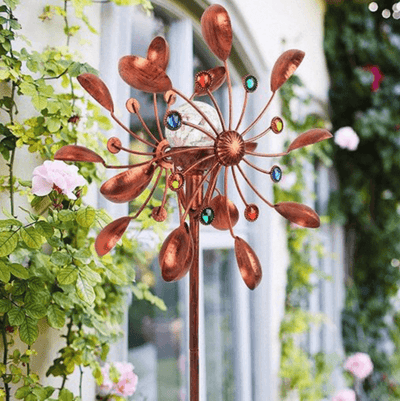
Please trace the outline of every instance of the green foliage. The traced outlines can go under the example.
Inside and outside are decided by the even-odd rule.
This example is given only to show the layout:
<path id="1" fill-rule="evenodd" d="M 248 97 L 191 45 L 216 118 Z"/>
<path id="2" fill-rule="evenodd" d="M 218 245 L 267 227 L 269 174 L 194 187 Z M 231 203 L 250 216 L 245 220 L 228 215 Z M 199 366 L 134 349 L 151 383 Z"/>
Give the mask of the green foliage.
<path id="1" fill-rule="evenodd" d="M 150 255 L 140 249 L 138 241 L 124 238 L 113 254 L 99 258 L 94 249 L 95 233 L 112 219 L 104 212 L 82 204 L 80 194 L 75 202 L 53 193 L 43 197 L 33 196 L 30 191 L 31 183 L 14 176 L 15 153 L 24 148 L 44 159 L 52 159 L 55 152 L 66 144 L 77 143 L 87 146 L 109 161 L 115 160 L 106 150 L 106 140 L 99 130 L 108 130 L 112 125 L 97 106 L 75 93 L 77 75 L 86 72 L 97 73 L 91 66 L 78 60 L 76 54 L 72 54 L 67 46 L 49 47 L 39 53 L 28 46 L 17 51 L 13 46 L 20 26 L 14 15 L 19 0 L 5 0 L 0 9 L 0 78 L 9 90 L 0 100 L 0 107 L 7 117 L 0 124 L 0 154 L 7 163 L 9 174 L 0 177 L 0 190 L 9 193 L 11 213 L 3 208 L 4 219 L 0 220 L 0 324 L 2 356 L 0 366 L 0 400 L 11 401 L 10 386 L 16 386 L 15 398 L 30 401 L 55 400 L 72 401 L 81 399 L 81 388 L 78 396 L 65 388 L 67 377 L 77 368 L 90 367 L 97 384 L 102 384 L 100 363 L 106 359 L 110 344 L 121 336 L 121 329 L 128 293 L 133 292 L 138 299 L 165 310 L 165 303 L 153 294 L 147 282 L 141 282 L 136 270 L 147 263 Z M 43 387 L 42 380 L 30 368 L 31 358 L 38 357 L 34 347 L 39 335 L 39 322 L 57 330 L 65 336 L 65 344 L 47 371 L 47 376 L 61 376 L 61 388 Z M 87 7 L 94 3 L 90 0 L 65 0 L 56 5 L 46 6 L 40 18 L 44 23 L 53 18 L 64 24 L 67 45 L 72 37 L 79 34 L 80 26 L 69 26 L 68 16 L 72 7 L 78 20 L 94 32 L 87 16 Z M 15 192 L 28 198 L 35 212 L 27 211 L 24 221 L 15 217 L 14 202 Z M 80 172 L 89 183 L 100 180 L 104 171 L 89 163 L 79 163 Z M 32 115 L 25 119 L 19 118 L 17 97 L 32 105 Z M 141 4 L 148 10 L 151 6 L 147 0 L 114 1 L 120 5 Z M 149 225 L 149 214 L 144 213 L 138 225 L 141 230 Z M 27 346 L 16 346 L 15 335 Z"/>
<path id="2" fill-rule="evenodd" d="M 324 315 L 311 313 L 303 309 L 304 303 L 313 287 L 311 281 L 312 275 L 322 276 L 320 272 L 310 264 L 310 253 L 318 251 L 318 242 L 309 229 L 298 227 L 294 228 L 287 222 L 287 232 L 290 261 L 287 273 L 287 280 L 285 310 L 285 315 L 280 327 L 281 347 L 281 358 L 280 375 L 282 379 L 281 386 L 281 395 L 283 400 L 291 391 L 296 391 L 300 401 L 318 401 L 330 395 L 329 390 L 329 378 L 334 365 L 329 356 L 322 353 L 311 354 L 301 347 L 302 341 L 309 331 L 311 325 L 319 325 L 325 321 Z M 278 185 L 274 186 L 275 202 L 284 201 L 293 201 L 303 203 L 303 198 L 307 193 L 303 171 L 305 162 L 312 165 L 323 163 L 329 166 L 331 162 L 329 155 L 331 145 L 327 140 L 311 147 L 307 147 L 296 151 L 296 163 L 292 157 L 283 157 L 282 162 L 282 168 L 285 175 L 294 174 L 297 182 L 290 188 L 284 189 Z M 327 123 L 322 116 L 315 114 L 308 114 L 302 119 L 293 117 L 291 111 L 294 103 L 299 102 L 299 93 L 304 92 L 303 84 L 295 74 L 281 89 L 282 113 L 288 130 L 300 133 L 312 128 L 325 128 Z M 309 95 L 301 99 L 303 109 L 313 102 L 313 98 Z"/>
<path id="3" fill-rule="evenodd" d="M 361 351 L 370 354 L 375 367 L 375 374 L 367 380 L 364 386 L 370 400 L 394 399 L 393 394 L 399 387 L 399 366 L 384 350 L 384 345 L 391 336 L 397 355 L 399 350 L 399 335 L 391 322 L 395 309 L 391 300 L 399 289 L 400 273 L 397 259 L 399 254 L 400 222 L 399 208 L 400 190 L 399 180 L 400 172 L 400 117 L 399 112 L 400 104 L 399 91 L 400 73 L 398 67 L 400 60 L 400 26 L 394 18 L 384 19 L 380 12 L 372 13 L 364 2 L 347 1 L 328 6 L 325 21 L 325 49 L 331 81 L 330 98 L 334 131 L 344 126 L 352 126 L 360 138 L 360 143 L 355 153 L 335 146 L 333 157 L 340 182 L 340 189 L 331 200 L 331 216 L 346 225 L 347 231 L 355 241 L 345 309 L 343 313 L 343 334 L 346 353 Z M 378 67 L 383 78 L 378 88 L 371 88 L 373 76 L 367 69 L 373 66 Z M 378 3 L 380 10 L 387 8 L 392 9 L 393 2 L 384 0 Z"/>

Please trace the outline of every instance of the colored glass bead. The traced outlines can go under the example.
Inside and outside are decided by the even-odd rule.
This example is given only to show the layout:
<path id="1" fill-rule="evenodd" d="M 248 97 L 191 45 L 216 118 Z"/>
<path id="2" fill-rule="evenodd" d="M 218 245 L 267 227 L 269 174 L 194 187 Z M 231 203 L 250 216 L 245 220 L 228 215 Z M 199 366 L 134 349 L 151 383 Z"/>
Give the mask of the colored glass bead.
<path id="1" fill-rule="evenodd" d="M 210 87 L 212 79 L 209 73 L 204 71 L 197 74 L 196 75 L 195 81 L 197 85 L 199 85 L 201 88 L 206 89 Z"/>
<path id="2" fill-rule="evenodd" d="M 184 182 L 184 178 L 182 174 L 178 172 L 174 172 L 176 173 L 172 173 L 168 178 L 168 186 L 172 191 L 177 192 L 183 186 Z"/>
<path id="3" fill-rule="evenodd" d="M 256 221 L 259 215 L 259 210 L 256 204 L 250 204 L 248 206 L 247 204 L 244 214 L 245 218 L 250 222 L 252 222 Z"/>
<path id="4" fill-rule="evenodd" d="M 257 79 L 253 76 L 252 75 L 248 75 L 244 77 L 243 80 L 244 87 L 247 92 L 253 92 L 257 89 L 258 83 Z"/>
<path id="5" fill-rule="evenodd" d="M 274 117 L 271 122 L 271 128 L 274 133 L 277 134 L 281 133 L 283 129 L 284 125 L 282 119 L 279 117 Z"/>
<path id="6" fill-rule="evenodd" d="M 204 225 L 210 225 L 214 219 L 214 213 L 213 209 L 208 207 L 209 208 L 205 208 L 201 213 L 200 218 L 200 222 Z"/>
<path id="7" fill-rule="evenodd" d="M 167 115 L 165 119 L 165 124 L 168 129 L 174 131 L 178 130 L 181 126 L 182 122 L 182 119 L 180 113 L 176 111 L 170 111 Z"/>
<path id="8" fill-rule="evenodd" d="M 277 182 L 279 182 L 281 180 L 282 176 L 282 171 L 280 167 L 278 166 L 273 166 L 271 170 L 271 177 L 272 181 Z"/>

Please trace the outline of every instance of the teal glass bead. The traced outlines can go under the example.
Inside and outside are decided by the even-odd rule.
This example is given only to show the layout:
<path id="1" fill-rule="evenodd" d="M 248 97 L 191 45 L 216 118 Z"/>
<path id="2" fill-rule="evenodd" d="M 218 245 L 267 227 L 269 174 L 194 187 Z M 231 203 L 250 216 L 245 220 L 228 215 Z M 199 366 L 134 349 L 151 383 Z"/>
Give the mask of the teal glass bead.
<path id="1" fill-rule="evenodd" d="M 208 207 L 208 208 L 203 209 L 200 216 L 200 222 L 204 225 L 210 225 L 214 219 L 214 213 L 213 209 Z"/>
<path id="2" fill-rule="evenodd" d="M 280 167 L 278 166 L 273 166 L 271 170 L 271 177 L 272 181 L 276 183 L 280 181 L 282 177 L 282 171 Z"/>
<path id="3" fill-rule="evenodd" d="M 182 123 L 182 119 L 180 113 L 176 111 L 172 111 L 168 113 L 165 119 L 165 126 L 170 130 L 175 131 L 179 129 L 181 127 Z"/>

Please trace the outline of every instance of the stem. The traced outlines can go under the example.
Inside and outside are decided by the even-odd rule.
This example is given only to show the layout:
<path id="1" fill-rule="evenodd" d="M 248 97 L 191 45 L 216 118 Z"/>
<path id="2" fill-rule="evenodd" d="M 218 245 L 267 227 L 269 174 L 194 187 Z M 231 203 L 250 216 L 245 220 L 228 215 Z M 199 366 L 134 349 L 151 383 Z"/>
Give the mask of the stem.
<path id="1" fill-rule="evenodd" d="M 8 351 L 8 345 L 6 335 L 6 330 L 5 317 L 3 317 L 2 332 L 3 344 L 4 348 L 3 357 L 3 363 L 6 367 L 7 365 Z M 4 377 L 6 375 L 3 375 L 4 389 L 5 387 L 6 397 L 6 401 L 10 401 L 10 391 L 8 383 L 5 382 Z"/>
<path id="2" fill-rule="evenodd" d="M 79 391 L 79 396 L 82 401 L 82 387 L 83 375 L 84 373 L 81 365 L 79 365 L 80 373 Z"/>
<path id="3" fill-rule="evenodd" d="M 26 366 L 27 370 L 27 376 L 31 375 L 30 374 L 30 362 L 27 362 Z M 28 350 L 32 349 L 31 348 L 30 344 L 29 346 L 28 344 Z"/>
<path id="4" fill-rule="evenodd" d="M 69 46 L 70 42 L 69 27 L 69 25 L 67 15 L 67 0 L 64 0 L 64 8 L 65 14 L 64 18 L 65 26 L 65 32 L 67 36 L 67 41 L 66 45 Z"/>
<path id="5" fill-rule="evenodd" d="M 72 316 L 70 317 L 70 321 L 67 326 L 68 330 L 66 336 L 66 342 L 67 346 L 70 346 L 70 336 L 72 328 L 73 323 Z M 67 378 L 67 376 L 65 373 L 63 376 L 63 380 L 60 388 L 60 392 L 63 388 L 64 389 Z"/>
<path id="6" fill-rule="evenodd" d="M 15 156 L 15 152 L 16 148 L 14 148 L 11 153 L 11 157 L 10 162 L 8 165 L 9 166 L 10 182 L 10 211 L 11 213 L 15 218 L 14 213 L 14 187 L 13 178 L 14 180 L 13 172 L 13 168 Z"/>

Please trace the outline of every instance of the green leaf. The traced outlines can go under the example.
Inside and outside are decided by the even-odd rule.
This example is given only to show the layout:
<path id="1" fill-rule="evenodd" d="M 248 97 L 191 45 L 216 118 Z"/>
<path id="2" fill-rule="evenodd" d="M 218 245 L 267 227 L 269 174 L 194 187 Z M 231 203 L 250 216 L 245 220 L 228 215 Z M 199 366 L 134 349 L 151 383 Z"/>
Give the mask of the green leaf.
<path id="1" fill-rule="evenodd" d="M 47 104 L 47 100 L 46 97 L 40 96 L 37 92 L 36 94 L 32 96 L 32 103 L 36 110 L 39 111 L 40 111 L 46 108 Z"/>
<path id="2" fill-rule="evenodd" d="M 75 219 L 75 212 L 74 212 L 70 210 L 61 210 L 58 214 L 58 216 L 59 220 L 64 221 L 70 221 Z"/>
<path id="3" fill-rule="evenodd" d="M 72 259 L 71 255 L 65 252 L 61 252 L 57 251 L 58 252 L 53 252 L 50 259 L 52 263 L 53 263 L 59 266 L 65 266 L 71 263 Z"/>
<path id="4" fill-rule="evenodd" d="M 65 324 L 65 318 L 66 318 L 65 314 L 57 305 L 53 304 L 51 304 L 48 309 L 47 314 L 47 318 L 50 326 L 56 328 L 61 329 Z"/>
<path id="5" fill-rule="evenodd" d="M 8 219 L 4 220 L 0 220 L 0 225 L 1 229 L 3 227 L 17 226 L 21 226 L 24 225 L 18 220 L 14 219 Z"/>
<path id="6" fill-rule="evenodd" d="M 84 227 L 90 227 L 93 223 L 95 221 L 96 213 L 95 209 L 90 206 L 88 206 L 78 210 L 76 219 L 79 225 L 83 226 Z"/>
<path id="7" fill-rule="evenodd" d="M 76 283 L 76 288 L 78 296 L 84 301 L 89 304 L 93 303 L 95 299 L 95 293 L 92 286 L 90 285 L 86 279 L 79 274 Z"/>
<path id="8" fill-rule="evenodd" d="M 29 316 L 34 319 L 40 319 L 47 315 L 47 309 L 43 304 L 39 303 L 29 303 L 25 305 L 25 313 Z"/>
<path id="9" fill-rule="evenodd" d="M 6 313 L 10 311 L 12 307 L 12 304 L 10 300 L 6 299 L 0 299 L 0 313 Z"/>
<path id="10" fill-rule="evenodd" d="M 60 391 L 58 401 L 72 401 L 74 400 L 74 396 L 73 393 L 68 390 L 64 388 Z"/>
<path id="11" fill-rule="evenodd" d="M 35 249 L 40 249 L 43 243 L 43 237 L 32 227 L 28 227 L 30 228 L 23 228 L 21 231 L 21 237 L 22 239 L 28 247 Z"/>
<path id="12" fill-rule="evenodd" d="M 22 279 L 28 279 L 29 277 L 29 270 L 21 265 L 16 263 L 11 263 L 13 264 L 8 265 L 9 271 L 16 277 Z"/>
<path id="13" fill-rule="evenodd" d="M 59 272 L 57 276 L 57 278 L 58 282 L 62 285 L 74 284 L 76 281 L 78 277 L 78 269 L 74 266 L 67 266 L 69 267 L 62 268 Z"/>
<path id="14" fill-rule="evenodd" d="M 37 396 L 39 401 L 43 401 L 47 399 L 48 398 L 47 391 L 45 388 L 37 386 L 32 391 L 33 394 Z"/>
<path id="15" fill-rule="evenodd" d="M 31 345 L 37 340 L 38 336 L 38 330 L 37 321 L 27 316 L 25 316 L 25 318 L 19 329 L 19 333 L 21 341 L 29 345 Z"/>
<path id="16" fill-rule="evenodd" d="M 15 395 L 14 395 L 16 399 L 24 399 L 27 395 L 31 393 L 31 389 L 29 385 L 28 386 L 24 386 L 19 388 L 15 393 Z"/>
<path id="17" fill-rule="evenodd" d="M 21 325 L 24 321 L 25 315 L 22 309 L 17 307 L 15 307 L 13 306 L 11 310 L 8 312 L 8 316 L 9 322 L 11 326 L 17 326 Z"/>
<path id="18" fill-rule="evenodd" d="M 54 228 L 48 223 L 44 221 L 40 221 L 35 224 L 35 227 L 38 233 L 47 239 L 52 237 L 52 236 L 54 232 Z"/>
<path id="19" fill-rule="evenodd" d="M 55 302 L 60 306 L 65 309 L 69 309 L 73 307 L 74 304 L 70 297 L 69 298 L 66 294 L 59 292 L 57 292 L 52 295 L 54 302 Z"/>
<path id="20" fill-rule="evenodd" d="M 88 281 L 88 283 L 89 283 L 94 286 L 96 283 L 100 283 L 102 280 L 101 276 L 99 274 L 88 267 L 84 267 L 79 269 L 80 273 L 84 279 Z"/>
<path id="21" fill-rule="evenodd" d="M 15 232 L 11 231 L 8 231 L 4 232 L 0 232 L 0 257 L 6 256 L 12 253 L 15 249 L 18 243 L 18 237 Z"/>
<path id="22" fill-rule="evenodd" d="M 57 118 L 51 117 L 53 118 L 49 118 L 47 122 L 47 127 L 49 131 L 49 132 L 53 133 L 59 131 L 61 127 L 61 123 L 59 118 Z"/>
<path id="23" fill-rule="evenodd" d="M 4 282 L 4 283 L 8 283 L 10 279 L 10 273 L 9 266 L 4 263 L 5 262 L 0 261 L 0 280 Z"/>

